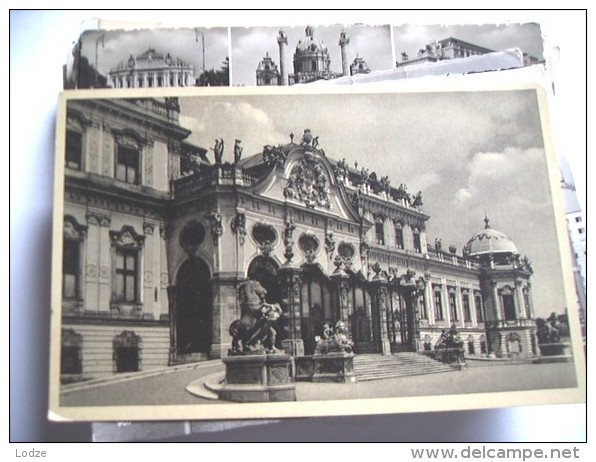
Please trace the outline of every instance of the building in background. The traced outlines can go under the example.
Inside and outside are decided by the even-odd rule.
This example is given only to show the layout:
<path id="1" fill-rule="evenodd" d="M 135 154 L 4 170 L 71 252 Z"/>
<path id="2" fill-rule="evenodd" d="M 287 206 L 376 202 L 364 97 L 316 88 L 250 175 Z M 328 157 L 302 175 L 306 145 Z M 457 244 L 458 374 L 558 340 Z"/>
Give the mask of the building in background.
<path id="1" fill-rule="evenodd" d="M 314 34 L 313 26 L 306 26 L 305 35 L 297 44 L 293 56 L 293 73 L 287 73 L 287 52 L 288 40 L 286 32 L 280 29 L 277 39 L 279 47 L 279 72 L 276 65 L 267 53 L 256 69 L 256 79 L 257 85 L 289 85 L 312 82 L 318 80 L 329 80 L 344 76 L 353 75 L 360 73 L 370 73 L 370 69 L 364 59 L 357 57 L 351 65 L 348 61 L 347 48 L 350 42 L 348 35 L 344 30 L 340 34 L 338 44 L 341 50 L 342 70 L 337 72 L 331 70 L 331 60 L 327 46 Z"/>
<path id="2" fill-rule="evenodd" d="M 193 65 L 185 62 L 179 58 L 173 57 L 168 53 L 165 55 L 150 47 L 147 51 L 137 56 L 131 56 L 125 61 L 121 61 L 116 67 L 109 70 L 108 75 L 108 85 L 114 88 L 137 88 L 160 87 L 182 87 L 195 85 L 195 73 Z"/>
<path id="3" fill-rule="evenodd" d="M 416 56 L 410 56 L 404 52 L 401 53 L 401 60 L 396 63 L 397 67 L 401 67 L 430 62 L 431 63 L 446 60 L 450 60 L 485 54 L 494 52 L 494 50 L 463 41 L 453 37 L 450 37 L 439 41 L 435 41 L 425 45 L 424 48 L 420 48 Z M 526 66 L 541 63 L 539 59 L 529 55 L 523 52 L 524 65 Z"/>
<path id="4" fill-rule="evenodd" d="M 573 177 L 568 167 L 565 163 L 561 171 L 561 184 L 563 195 L 567 225 L 572 253 L 573 269 L 576 292 L 579 308 L 580 320 L 585 337 L 587 310 L 587 303 L 586 296 L 587 292 L 586 279 L 587 251 L 586 240 L 587 232 L 586 223 L 577 197 Z"/>

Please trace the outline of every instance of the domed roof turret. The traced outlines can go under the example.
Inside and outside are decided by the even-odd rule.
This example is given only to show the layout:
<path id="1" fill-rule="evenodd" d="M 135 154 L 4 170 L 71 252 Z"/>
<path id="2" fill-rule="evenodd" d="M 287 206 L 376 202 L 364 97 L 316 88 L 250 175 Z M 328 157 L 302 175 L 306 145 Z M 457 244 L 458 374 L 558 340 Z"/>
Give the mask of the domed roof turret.
<path id="1" fill-rule="evenodd" d="M 326 45 L 314 35 L 314 29 L 311 25 L 305 28 L 306 36 L 299 41 L 296 47 L 295 55 L 308 54 L 323 54 L 328 55 L 328 50 Z"/>
<path id="2" fill-rule="evenodd" d="M 464 256 L 473 257 L 479 257 L 490 254 L 497 256 L 505 256 L 518 254 L 516 246 L 512 240 L 504 233 L 491 228 L 489 224 L 489 219 L 485 215 L 485 225 L 484 229 L 478 232 L 471 237 L 463 249 Z"/>

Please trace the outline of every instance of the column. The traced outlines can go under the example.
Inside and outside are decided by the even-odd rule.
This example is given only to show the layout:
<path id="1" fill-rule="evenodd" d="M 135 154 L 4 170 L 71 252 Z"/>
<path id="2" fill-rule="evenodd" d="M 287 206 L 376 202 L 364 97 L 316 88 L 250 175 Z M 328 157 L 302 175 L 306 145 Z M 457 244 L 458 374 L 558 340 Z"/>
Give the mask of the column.
<path id="1" fill-rule="evenodd" d="M 428 318 L 429 325 L 433 325 L 436 323 L 434 305 L 434 299 L 433 294 L 432 285 L 429 278 L 426 285 L 424 290 L 426 295 L 424 296 L 425 302 L 425 306 Z"/>
<path id="2" fill-rule="evenodd" d="M 304 356 L 304 347 L 301 330 L 301 315 L 300 296 L 302 288 L 300 276 L 301 272 L 299 268 L 288 265 L 284 265 L 278 271 L 280 283 L 282 285 L 283 301 L 283 308 L 284 313 L 289 319 L 289 338 L 282 342 L 287 353 L 293 356 Z"/>
<path id="3" fill-rule="evenodd" d="M 279 47 L 280 69 L 280 81 L 281 79 L 280 85 L 288 85 L 288 77 L 286 67 L 286 49 L 288 41 L 286 33 L 280 29 L 279 34 L 277 39 Z"/>
<path id="4" fill-rule="evenodd" d="M 373 313 L 373 338 L 379 345 L 381 353 L 385 355 L 390 355 L 391 351 L 389 335 L 387 325 L 387 310 L 390 305 L 388 299 L 388 282 L 380 278 L 372 281 L 371 286 L 374 303 L 372 307 Z"/>
<path id="5" fill-rule="evenodd" d="M 522 280 L 515 280 L 515 289 L 516 295 L 515 293 L 516 309 L 516 319 L 524 318 L 528 318 L 527 317 L 525 306 L 523 298 L 522 287 Z"/>
<path id="6" fill-rule="evenodd" d="M 342 30 L 340 34 L 339 44 L 341 51 L 342 68 L 342 72 L 343 76 L 349 76 L 350 72 L 347 55 L 347 46 L 350 42 L 350 41 L 345 31 Z"/>
<path id="7" fill-rule="evenodd" d="M 97 266 L 99 259 L 99 221 L 95 215 L 87 214 L 87 223 L 88 227 L 87 238 L 85 241 L 85 247 L 86 263 L 83 269 L 83 277 L 82 284 L 84 287 L 85 293 L 83 297 L 85 301 L 84 310 L 91 312 L 97 312 L 99 304 L 99 292 Z"/>
<path id="8" fill-rule="evenodd" d="M 502 320 L 503 318 L 499 296 L 497 288 L 497 284 L 494 280 L 490 282 L 491 286 L 491 290 L 493 302 L 493 312 L 495 316 L 497 322 L 498 321 Z"/>
<path id="9" fill-rule="evenodd" d="M 460 325 L 463 329 L 465 326 L 465 317 L 463 308 L 462 297 L 462 293 L 461 288 L 458 283 L 455 287 L 456 311 L 458 314 L 458 318 L 460 321 Z"/>
<path id="10" fill-rule="evenodd" d="M 352 330 L 349 314 L 353 312 L 351 290 L 348 277 L 347 275 L 339 274 L 335 274 L 331 276 L 335 290 L 336 310 L 335 310 L 340 319 L 345 325 L 350 333 Z"/>
<path id="11" fill-rule="evenodd" d="M 449 292 L 446 282 L 443 279 L 441 288 L 442 292 L 443 306 L 443 312 L 446 322 L 446 326 L 450 327 L 452 322 L 451 318 Z"/>

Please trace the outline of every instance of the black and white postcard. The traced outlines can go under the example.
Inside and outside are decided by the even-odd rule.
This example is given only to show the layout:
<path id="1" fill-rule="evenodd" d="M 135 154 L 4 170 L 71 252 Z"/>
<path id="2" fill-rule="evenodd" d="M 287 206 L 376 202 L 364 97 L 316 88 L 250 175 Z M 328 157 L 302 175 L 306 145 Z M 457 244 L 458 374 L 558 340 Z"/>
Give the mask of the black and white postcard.
<path id="1" fill-rule="evenodd" d="M 59 103 L 56 157 L 50 408 L 52 418 L 80 420 L 140 420 L 250 418 L 412 412 L 578 402 L 585 399 L 585 361 L 557 168 L 545 88 L 534 83 L 503 84 L 483 75 L 458 79 L 396 85 L 337 87 L 121 89 L 65 92 Z"/>

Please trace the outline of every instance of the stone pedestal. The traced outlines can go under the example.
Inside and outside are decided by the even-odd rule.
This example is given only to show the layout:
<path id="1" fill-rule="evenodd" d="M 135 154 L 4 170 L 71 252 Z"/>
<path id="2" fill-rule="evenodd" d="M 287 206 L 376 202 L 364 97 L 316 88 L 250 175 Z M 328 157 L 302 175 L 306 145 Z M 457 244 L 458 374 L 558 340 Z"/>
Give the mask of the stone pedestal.
<path id="1" fill-rule="evenodd" d="M 356 378 L 354 371 L 353 362 L 354 354 L 350 353 L 329 353 L 323 355 L 305 356 L 295 358 L 296 364 L 296 381 L 345 383 L 356 383 Z"/>
<path id="2" fill-rule="evenodd" d="M 533 362 L 537 363 L 569 362 L 573 360 L 571 349 L 571 345 L 567 342 L 559 342 L 555 343 L 547 343 L 539 344 L 539 346 L 542 356 Z"/>
<path id="3" fill-rule="evenodd" d="M 218 392 L 219 399 L 238 402 L 263 402 L 296 401 L 295 385 L 291 379 L 292 359 L 290 355 L 277 353 L 279 354 L 257 354 L 230 356 L 222 359 L 226 367 L 226 378 Z"/>
<path id="4" fill-rule="evenodd" d="M 353 364 L 354 353 L 330 353 L 325 355 L 313 355 L 314 369 L 314 373 L 312 379 L 313 382 L 330 382 L 349 383 L 356 382 Z"/>

